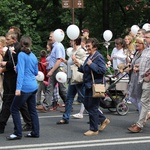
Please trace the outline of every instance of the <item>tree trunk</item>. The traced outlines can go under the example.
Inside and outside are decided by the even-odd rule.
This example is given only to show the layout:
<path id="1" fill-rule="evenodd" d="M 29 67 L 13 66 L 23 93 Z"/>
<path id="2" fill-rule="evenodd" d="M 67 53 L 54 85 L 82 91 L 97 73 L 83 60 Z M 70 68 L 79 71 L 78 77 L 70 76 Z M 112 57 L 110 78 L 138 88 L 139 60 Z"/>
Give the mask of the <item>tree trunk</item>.
<path id="1" fill-rule="evenodd" d="M 109 30 L 109 5 L 110 1 L 108 0 L 103 0 L 103 8 L 102 6 L 103 10 L 103 31 L 107 30 L 108 28 Z"/>

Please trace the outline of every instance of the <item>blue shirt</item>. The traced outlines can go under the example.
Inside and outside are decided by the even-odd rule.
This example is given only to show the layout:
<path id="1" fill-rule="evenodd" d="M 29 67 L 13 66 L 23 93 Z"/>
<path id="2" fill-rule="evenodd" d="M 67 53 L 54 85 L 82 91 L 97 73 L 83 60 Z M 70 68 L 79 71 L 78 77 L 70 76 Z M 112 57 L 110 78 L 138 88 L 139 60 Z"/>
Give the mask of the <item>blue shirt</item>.
<path id="1" fill-rule="evenodd" d="M 23 52 L 20 52 L 18 56 L 18 62 L 16 67 L 17 75 L 17 83 L 16 90 L 20 90 L 26 93 L 35 91 L 36 89 L 37 91 L 38 85 L 35 77 L 38 73 L 38 61 L 35 55 L 31 52 L 29 55 Z"/>
<path id="2" fill-rule="evenodd" d="M 47 59 L 46 59 L 48 62 L 49 63 L 46 69 L 48 70 L 54 67 L 55 63 L 56 63 L 57 59 L 61 58 L 65 58 L 65 54 L 66 56 L 64 46 L 63 47 L 62 43 L 55 42 L 53 45 L 52 51 L 51 52 Z M 64 63 L 61 63 L 60 66 L 64 66 Z"/>

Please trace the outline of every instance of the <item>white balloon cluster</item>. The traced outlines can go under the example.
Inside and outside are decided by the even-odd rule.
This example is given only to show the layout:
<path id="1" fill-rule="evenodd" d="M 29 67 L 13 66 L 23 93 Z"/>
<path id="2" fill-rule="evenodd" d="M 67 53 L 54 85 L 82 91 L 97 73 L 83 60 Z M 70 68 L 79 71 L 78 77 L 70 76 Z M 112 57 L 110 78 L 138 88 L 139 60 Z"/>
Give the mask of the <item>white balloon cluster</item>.
<path id="1" fill-rule="evenodd" d="M 79 26 L 77 26 L 73 24 L 69 26 L 68 27 L 66 31 L 68 37 L 72 40 L 73 40 L 77 39 L 80 33 L 80 31 L 78 27 Z M 63 40 L 65 36 L 64 31 L 61 29 L 56 29 L 54 32 L 54 39 L 58 42 L 64 41 Z"/>
<path id="2" fill-rule="evenodd" d="M 132 25 L 131 28 L 131 32 L 136 35 L 138 31 L 140 28 L 138 25 Z M 146 29 L 144 30 L 149 31 L 150 29 L 150 23 L 145 23 L 142 27 L 142 29 Z"/>
<path id="3" fill-rule="evenodd" d="M 73 40 L 77 39 L 80 33 L 80 31 L 78 27 L 79 26 L 77 26 L 73 24 L 69 26 L 68 27 L 66 31 L 68 37 L 72 40 Z M 54 37 L 55 41 L 60 42 L 64 40 L 65 35 L 63 30 L 61 29 L 56 29 L 54 32 Z M 67 81 L 67 77 L 66 73 L 62 72 L 58 72 L 56 75 L 56 80 L 61 83 L 65 83 Z M 43 79 L 41 74 L 37 74 L 39 75 L 35 78 L 39 81 L 42 81 Z M 67 55 L 70 56 L 72 49 L 73 48 L 68 48 L 67 51 Z"/>

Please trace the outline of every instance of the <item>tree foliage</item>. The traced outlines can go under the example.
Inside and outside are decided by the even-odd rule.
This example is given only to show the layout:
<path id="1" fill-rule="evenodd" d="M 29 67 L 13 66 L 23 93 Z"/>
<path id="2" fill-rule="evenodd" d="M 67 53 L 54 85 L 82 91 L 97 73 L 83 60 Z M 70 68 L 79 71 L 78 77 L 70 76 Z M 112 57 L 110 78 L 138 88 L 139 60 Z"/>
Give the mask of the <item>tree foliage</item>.
<path id="1" fill-rule="evenodd" d="M 62 9 L 62 0 L 14 0 L 12 1 L 8 0 L 0 1 L 0 12 L 1 16 L 0 21 L 0 35 L 4 35 L 8 30 L 10 26 L 16 26 L 20 28 L 22 32 L 22 35 L 30 35 L 33 40 L 33 48 L 34 52 L 38 55 L 38 54 L 41 49 L 45 49 L 47 40 L 49 35 L 49 32 L 54 30 L 60 28 L 66 32 L 67 27 L 72 23 L 72 9 Z M 100 42 L 100 43 L 104 41 L 102 36 L 105 29 L 110 29 L 113 33 L 113 39 L 117 37 L 123 37 L 127 32 L 130 27 L 135 24 L 141 27 L 145 23 L 150 22 L 150 18 L 149 13 L 150 4 L 149 0 L 101 0 L 103 1 L 97 0 L 84 0 L 84 9 L 74 9 L 74 20 L 75 24 L 79 26 L 80 29 L 86 28 L 90 29 L 90 37 L 96 37 Z M 68 46 L 69 40 L 66 35 L 63 43 L 66 47 Z"/>

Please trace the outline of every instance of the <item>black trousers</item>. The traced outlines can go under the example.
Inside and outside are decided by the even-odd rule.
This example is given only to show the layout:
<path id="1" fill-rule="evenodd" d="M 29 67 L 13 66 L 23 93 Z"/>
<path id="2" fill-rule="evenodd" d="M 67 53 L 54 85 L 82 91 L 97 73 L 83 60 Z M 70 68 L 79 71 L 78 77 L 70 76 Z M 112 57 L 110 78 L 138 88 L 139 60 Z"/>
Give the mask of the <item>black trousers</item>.
<path id="1" fill-rule="evenodd" d="M 15 95 L 16 85 L 16 78 L 17 78 L 16 74 L 6 74 L 5 76 L 4 74 L 3 86 L 4 90 L 3 95 L 2 101 L 3 99 L 2 109 L 0 113 L 0 130 L 4 130 L 8 120 L 10 116 L 10 108 Z M 25 104 L 20 110 L 21 113 L 24 121 L 25 123 L 31 126 L 31 119 L 27 108 L 27 104 Z"/>

